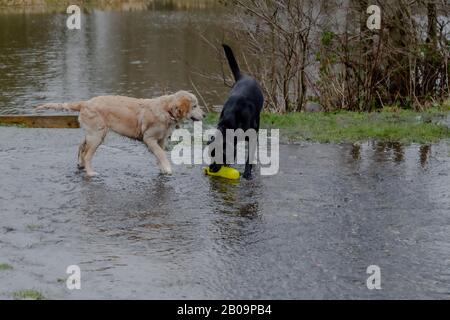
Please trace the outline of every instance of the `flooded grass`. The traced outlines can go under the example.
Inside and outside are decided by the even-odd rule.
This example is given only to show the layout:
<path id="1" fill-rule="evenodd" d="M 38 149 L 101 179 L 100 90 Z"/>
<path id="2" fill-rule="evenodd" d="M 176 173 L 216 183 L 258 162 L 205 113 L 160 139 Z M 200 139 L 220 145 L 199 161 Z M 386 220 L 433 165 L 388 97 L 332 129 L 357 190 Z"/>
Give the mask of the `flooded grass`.
<path id="1" fill-rule="evenodd" d="M 302 141 L 309 141 L 325 143 L 355 142 L 373 140 L 382 142 L 395 141 L 407 144 L 412 143 L 432 143 L 443 139 L 450 138 L 450 128 L 446 125 L 437 123 L 437 121 L 446 117 L 450 102 L 440 108 L 434 108 L 421 113 L 407 110 L 387 109 L 380 112 L 370 113 L 347 112 L 343 111 L 334 113 L 307 113 L 275 114 L 263 113 L 261 117 L 261 128 L 279 128 L 281 132 L 281 140 L 286 143 Z M 209 124 L 217 123 L 218 115 L 209 114 L 204 121 Z"/>
<path id="2" fill-rule="evenodd" d="M 6 263 L 0 263 L 0 271 L 10 270 L 14 268 L 10 265 Z"/>
<path id="3" fill-rule="evenodd" d="M 26 128 L 26 126 L 22 124 L 8 124 L 0 123 L 0 127 L 11 127 Z"/>
<path id="4" fill-rule="evenodd" d="M 13 293 L 13 297 L 16 299 L 27 300 L 43 300 L 44 298 L 43 294 L 40 292 L 36 290 L 30 289 L 25 289 L 27 290 L 23 290 L 17 291 Z"/>
<path id="5" fill-rule="evenodd" d="M 37 231 L 43 229 L 43 226 L 42 225 L 30 224 L 26 226 L 27 230 L 32 231 Z"/>

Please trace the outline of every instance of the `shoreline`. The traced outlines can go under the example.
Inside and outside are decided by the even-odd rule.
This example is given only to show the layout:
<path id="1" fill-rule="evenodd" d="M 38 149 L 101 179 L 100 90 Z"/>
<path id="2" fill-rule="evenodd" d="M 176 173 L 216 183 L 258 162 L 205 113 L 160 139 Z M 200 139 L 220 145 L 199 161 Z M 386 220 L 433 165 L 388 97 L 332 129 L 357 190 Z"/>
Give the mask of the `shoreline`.
<path id="1" fill-rule="evenodd" d="M 390 109 L 369 113 L 349 112 L 343 111 L 328 113 L 300 113 L 280 114 L 262 113 L 261 118 L 261 129 L 280 129 L 280 143 L 285 144 L 294 144 L 302 142 L 329 143 L 351 143 L 375 141 L 380 142 L 394 142 L 407 145 L 414 143 L 423 144 L 436 143 L 442 140 L 450 139 L 450 110 L 443 108 L 434 108 L 421 112 L 397 109 Z M 0 127 L 14 126 L 24 128 L 78 128 L 74 124 L 77 120 L 77 116 L 64 114 L 56 115 L 44 115 L 35 116 L 31 115 L 22 116 L 18 115 L 13 117 L 15 122 L 11 123 L 11 117 L 4 115 L 0 115 Z M 204 127 L 213 128 L 219 119 L 219 113 L 208 113 L 203 121 Z"/>
<path id="2" fill-rule="evenodd" d="M 418 144 L 436 143 L 442 140 L 450 139 L 450 110 L 443 108 L 434 108 L 421 112 L 397 109 L 383 110 L 379 112 L 352 112 L 344 111 L 320 113 L 304 113 L 276 114 L 262 113 L 261 118 L 261 129 L 280 129 L 281 144 L 293 144 L 301 142 L 334 143 L 351 143 L 372 141 L 383 142 L 398 142 L 404 144 L 420 143 Z M 212 125 L 218 121 L 218 114 L 208 114 L 204 121 L 206 125 Z"/>
<path id="3" fill-rule="evenodd" d="M 54 13 L 66 13 L 68 5 L 77 5 L 81 7 L 83 11 L 97 10 L 116 11 L 137 11 L 154 10 L 172 8 L 177 10 L 206 9 L 220 5 L 216 0 L 132 0 L 66 0 L 62 1 L 48 0 L 0 0 L 0 14 L 31 14 Z"/>

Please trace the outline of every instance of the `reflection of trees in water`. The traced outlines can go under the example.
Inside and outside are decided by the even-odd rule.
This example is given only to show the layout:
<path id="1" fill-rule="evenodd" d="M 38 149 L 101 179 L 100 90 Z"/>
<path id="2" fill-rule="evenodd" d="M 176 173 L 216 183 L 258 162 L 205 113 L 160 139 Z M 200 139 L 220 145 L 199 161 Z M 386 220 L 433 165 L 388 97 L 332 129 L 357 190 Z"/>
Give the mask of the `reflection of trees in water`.
<path id="1" fill-rule="evenodd" d="M 419 150 L 420 158 L 420 163 L 422 167 L 424 167 L 428 164 L 428 160 L 431 153 L 431 146 L 429 145 L 422 145 Z"/>
<path id="2" fill-rule="evenodd" d="M 401 163 L 405 161 L 405 146 L 398 142 L 373 142 L 371 150 L 374 150 L 373 158 L 376 162 L 381 161 L 387 161 L 391 160 L 396 163 Z M 418 156 L 419 162 L 422 167 L 425 167 L 428 163 L 429 158 L 431 153 L 431 145 L 421 145 L 418 150 Z M 354 161 L 358 161 L 364 158 L 364 151 L 361 144 L 355 143 L 351 145 L 350 152 L 351 157 Z"/>
<path id="3" fill-rule="evenodd" d="M 399 163 L 403 162 L 404 158 L 404 149 L 401 143 L 395 142 L 377 142 L 374 148 L 376 158 L 383 161 L 392 158 L 395 163 Z"/>
<path id="4" fill-rule="evenodd" d="M 351 151 L 351 153 L 352 159 L 356 161 L 357 160 L 361 159 L 361 145 L 359 144 L 352 144 Z"/>
<path id="5" fill-rule="evenodd" d="M 75 4 L 80 6 L 85 10 L 101 9 L 108 10 L 120 10 L 124 11 L 147 10 L 179 10 L 200 9 L 204 9 L 212 7 L 219 6 L 218 0 L 90 0 L 87 4 L 85 1 L 77 0 L 63 0 L 59 1 L 37 0 L 32 0 L 31 2 L 28 0 L 0 0 L 1 13 L 16 13 L 18 12 L 29 13 L 64 12 L 69 5 Z"/>

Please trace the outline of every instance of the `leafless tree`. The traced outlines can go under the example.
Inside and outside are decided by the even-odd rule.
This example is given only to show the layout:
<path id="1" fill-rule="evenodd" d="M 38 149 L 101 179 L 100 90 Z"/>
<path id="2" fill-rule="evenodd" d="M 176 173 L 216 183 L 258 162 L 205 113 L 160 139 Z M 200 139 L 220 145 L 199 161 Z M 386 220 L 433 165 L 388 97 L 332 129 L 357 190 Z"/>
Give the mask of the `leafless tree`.
<path id="1" fill-rule="evenodd" d="M 235 38 L 241 46 L 247 69 L 258 78 L 264 90 L 269 110 L 279 112 L 300 111 L 306 99 L 308 84 L 308 77 L 307 70 L 310 63 L 310 42 L 311 33 L 321 14 L 321 6 L 315 5 L 316 1 L 308 0 L 277 0 L 273 1 L 265 0 L 232 0 L 227 2 L 233 5 L 237 14 L 233 16 L 235 20 L 235 27 L 232 32 Z"/>
<path id="2" fill-rule="evenodd" d="M 375 1 L 361 0 L 312 1 L 308 0 L 222 0 L 228 4 L 233 4 L 235 24 L 231 36 L 238 41 L 247 69 L 259 79 L 266 95 L 267 107 L 270 111 L 281 112 L 300 111 L 308 96 L 315 96 L 326 109 L 373 110 L 386 105 L 397 104 L 418 108 L 422 108 L 432 101 L 437 101 L 449 96 L 449 91 L 450 5 L 450 0 L 379 0 Z M 381 7 L 382 21 L 381 30 L 370 30 L 366 24 L 369 15 L 366 10 L 372 3 Z"/>

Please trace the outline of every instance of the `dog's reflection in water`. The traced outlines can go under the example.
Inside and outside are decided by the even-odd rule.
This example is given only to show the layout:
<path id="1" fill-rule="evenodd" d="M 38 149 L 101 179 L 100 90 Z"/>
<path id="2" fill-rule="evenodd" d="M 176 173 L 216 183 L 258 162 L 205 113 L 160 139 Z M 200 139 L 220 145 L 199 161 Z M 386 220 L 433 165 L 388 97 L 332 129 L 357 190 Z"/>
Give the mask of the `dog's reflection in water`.
<path id="1" fill-rule="evenodd" d="M 213 232 L 208 236 L 212 239 L 213 246 L 217 252 L 222 252 L 226 257 L 243 254 L 249 244 L 256 244 L 264 233 L 264 223 L 261 204 L 262 194 L 262 189 L 261 181 L 257 178 L 250 181 L 243 180 L 239 181 L 232 181 L 219 178 L 210 178 L 210 197 L 209 201 L 213 204 L 213 209 L 211 223 Z M 222 262 L 226 265 L 229 258 L 225 258 Z"/>
<path id="2" fill-rule="evenodd" d="M 219 178 L 210 178 L 210 195 L 212 199 L 211 201 L 215 204 L 215 211 L 221 211 L 225 213 L 233 214 L 244 217 L 253 218 L 259 216 L 259 203 L 261 196 L 261 184 L 259 179 L 255 179 L 251 181 L 227 180 L 228 179 Z"/>
<path id="3" fill-rule="evenodd" d="M 127 186 L 119 187 L 100 180 L 86 181 L 82 191 L 85 202 L 83 210 L 86 214 L 90 225 L 103 229 L 117 229 L 124 230 L 145 223 L 150 220 L 157 221 L 171 214 L 173 211 L 170 204 L 176 201 L 176 194 L 170 183 L 170 177 L 159 175 L 155 179 L 145 183 L 138 183 L 133 186 Z"/>

